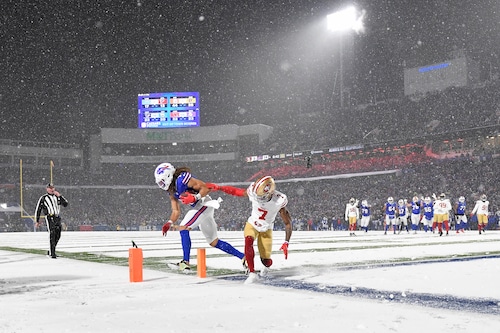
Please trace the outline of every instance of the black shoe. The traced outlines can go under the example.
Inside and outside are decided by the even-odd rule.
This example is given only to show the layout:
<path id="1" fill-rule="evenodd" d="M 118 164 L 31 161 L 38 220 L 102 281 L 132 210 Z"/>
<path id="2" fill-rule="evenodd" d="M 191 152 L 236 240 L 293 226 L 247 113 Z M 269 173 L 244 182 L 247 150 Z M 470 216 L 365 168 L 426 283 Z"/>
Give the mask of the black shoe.
<path id="1" fill-rule="evenodd" d="M 50 257 L 53 259 L 57 259 L 57 256 L 55 255 Z"/>
<path id="2" fill-rule="evenodd" d="M 180 261 L 180 262 L 176 264 L 178 266 L 180 271 L 186 270 L 190 270 L 191 268 L 190 269 L 190 264 L 189 264 L 184 260 Z"/>

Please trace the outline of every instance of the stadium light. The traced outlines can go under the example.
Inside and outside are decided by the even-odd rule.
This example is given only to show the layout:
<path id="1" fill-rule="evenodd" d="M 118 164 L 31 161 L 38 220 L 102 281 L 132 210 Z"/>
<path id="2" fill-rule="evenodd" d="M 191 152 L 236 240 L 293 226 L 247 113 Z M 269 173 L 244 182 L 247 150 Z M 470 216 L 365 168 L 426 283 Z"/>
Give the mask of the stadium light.
<path id="1" fill-rule="evenodd" d="M 356 33 L 362 32 L 364 28 L 363 25 L 364 11 L 357 10 L 353 5 L 344 9 L 331 14 L 327 15 L 327 27 L 328 31 L 337 32 L 344 34 L 354 30 Z M 344 81 L 343 76 L 344 72 L 343 67 L 343 51 L 342 34 L 340 37 L 340 105 L 342 109 L 344 106 Z"/>

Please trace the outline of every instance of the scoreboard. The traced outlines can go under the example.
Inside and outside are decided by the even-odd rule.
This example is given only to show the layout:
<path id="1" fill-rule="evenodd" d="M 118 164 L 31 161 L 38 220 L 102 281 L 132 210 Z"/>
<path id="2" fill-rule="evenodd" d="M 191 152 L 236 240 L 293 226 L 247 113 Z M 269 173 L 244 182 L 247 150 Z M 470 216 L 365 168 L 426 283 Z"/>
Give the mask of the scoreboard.
<path id="1" fill-rule="evenodd" d="M 479 68 L 476 63 L 464 57 L 454 59 L 441 63 L 432 64 L 424 67 L 404 69 L 404 92 L 405 96 L 416 94 L 424 94 L 433 91 L 442 91 L 450 87 L 462 87 L 478 81 L 479 77 Z"/>
<path id="2" fill-rule="evenodd" d="M 167 93 L 147 93 L 138 95 L 138 128 L 172 128 L 195 127 L 200 127 L 199 92 L 169 92 Z"/>

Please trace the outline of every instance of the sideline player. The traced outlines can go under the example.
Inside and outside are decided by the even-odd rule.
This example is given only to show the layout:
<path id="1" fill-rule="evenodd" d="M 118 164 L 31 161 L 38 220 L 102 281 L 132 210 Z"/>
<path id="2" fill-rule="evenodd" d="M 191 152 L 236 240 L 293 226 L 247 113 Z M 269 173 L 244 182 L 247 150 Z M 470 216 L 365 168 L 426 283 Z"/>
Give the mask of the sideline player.
<path id="1" fill-rule="evenodd" d="M 357 221 L 359 218 L 359 210 L 357 206 L 358 205 L 358 201 L 351 197 L 349 201 L 346 205 L 345 214 L 345 221 L 348 222 L 350 234 L 350 236 L 355 236 L 356 226 Z"/>
<path id="2" fill-rule="evenodd" d="M 455 216 L 455 227 L 456 233 L 464 233 L 464 231 L 467 226 L 466 205 L 466 200 L 464 196 L 460 196 L 458 200 L 455 204 L 454 210 Z"/>
<path id="3" fill-rule="evenodd" d="M 395 235 L 396 233 L 396 204 L 394 201 L 393 197 L 388 197 L 387 201 L 384 205 L 385 217 L 385 228 L 384 235 L 386 235 L 389 228 L 392 225 L 394 232 Z"/>
<path id="4" fill-rule="evenodd" d="M 422 217 L 421 216 L 421 211 L 422 203 L 420 199 L 416 196 L 414 196 L 411 203 L 411 220 L 413 233 L 416 234 L 418 229 L 419 229 L 419 225 Z"/>
<path id="5" fill-rule="evenodd" d="M 424 231 L 426 232 L 430 230 L 433 231 L 434 210 L 434 206 L 432 201 L 430 197 L 425 197 L 424 199 L 423 208 L 422 206 L 423 214 L 422 220 Z"/>
<path id="6" fill-rule="evenodd" d="M 405 199 L 400 199 L 399 201 L 398 199 L 397 210 L 397 216 L 398 234 L 400 234 L 403 229 L 403 225 L 404 226 L 407 232 L 408 233 L 409 233 L 408 224 L 408 211 L 407 200 Z"/>
<path id="7" fill-rule="evenodd" d="M 287 209 L 288 200 L 285 194 L 276 190 L 275 181 L 271 176 L 264 176 L 252 183 L 245 189 L 229 186 L 220 186 L 216 184 L 206 184 L 210 189 L 216 191 L 220 191 L 235 196 L 244 197 L 248 197 L 252 205 L 252 209 L 251 214 L 246 223 L 244 228 L 245 246 L 245 255 L 248 265 L 249 275 L 245 283 L 247 284 L 252 283 L 258 280 L 258 276 L 255 272 L 255 266 L 254 259 L 255 255 L 254 246 L 254 240 L 257 239 L 257 245 L 261 261 L 264 266 L 259 275 L 264 277 L 268 272 L 273 262 L 271 258 L 273 235 L 273 229 L 277 214 L 279 213 L 285 225 L 285 240 L 280 248 L 283 252 L 286 260 L 288 256 L 288 247 L 292 232 L 292 220 Z"/>
<path id="8" fill-rule="evenodd" d="M 191 207 L 180 223 L 176 228 L 180 231 L 181 241 L 183 252 L 183 260 L 177 264 L 180 270 L 190 270 L 190 256 L 191 244 L 190 231 L 198 226 L 205 237 L 208 244 L 225 252 L 241 259 L 244 267 L 246 270 L 246 262 L 243 253 L 237 250 L 230 244 L 218 238 L 217 233 L 217 226 L 214 219 L 214 210 L 219 208 L 219 200 L 212 200 L 208 194 L 210 190 L 204 182 L 192 176 L 191 171 L 188 167 L 181 167 L 176 169 L 171 163 L 162 163 L 155 168 L 155 180 L 158 186 L 169 193 L 172 211 L 169 220 L 163 226 L 162 231 L 164 237 L 172 226 L 179 218 L 181 213 L 181 209 L 179 201 Z"/>
<path id="9" fill-rule="evenodd" d="M 488 222 L 489 206 L 489 201 L 487 201 L 487 197 L 485 194 L 481 195 L 480 200 L 476 201 L 475 207 L 471 213 L 471 218 L 477 212 L 478 228 L 479 234 L 484 233 L 486 227 Z"/>
<path id="10" fill-rule="evenodd" d="M 435 219 L 433 225 L 433 230 L 436 223 L 439 231 L 439 236 L 442 236 L 443 232 L 442 227 L 444 223 L 447 236 L 449 232 L 449 213 L 452 209 L 450 201 L 446 197 L 445 193 L 441 193 L 438 199 L 433 195 L 435 199 L 434 206 L 434 215 Z"/>
<path id="11" fill-rule="evenodd" d="M 361 205 L 361 216 L 360 225 L 361 229 L 367 232 L 368 230 L 369 223 L 371 218 L 371 205 L 368 204 L 367 200 L 362 200 Z"/>

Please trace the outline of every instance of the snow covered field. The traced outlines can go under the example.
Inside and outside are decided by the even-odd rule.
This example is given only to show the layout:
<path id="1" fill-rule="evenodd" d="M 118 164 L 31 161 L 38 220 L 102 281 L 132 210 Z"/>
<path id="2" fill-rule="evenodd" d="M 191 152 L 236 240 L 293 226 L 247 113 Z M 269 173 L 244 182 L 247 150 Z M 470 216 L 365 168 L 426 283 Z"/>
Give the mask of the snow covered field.
<path id="1" fill-rule="evenodd" d="M 488 231 L 481 236 L 475 231 L 441 237 L 429 233 L 389 235 L 374 231 L 351 237 L 347 231 L 303 231 L 292 234 L 288 261 L 278 249 L 285 236 L 282 232 L 274 232 L 273 265 L 270 276 L 253 285 L 243 285 L 244 276 L 239 274 L 240 261 L 206 245 L 200 232 L 193 232 L 192 263 L 196 263 L 196 248 L 207 248 L 208 278 L 199 278 L 194 274 L 182 274 L 166 269 L 165 262 L 181 260 L 180 238 L 178 232 L 170 232 L 164 239 L 159 232 L 64 232 L 58 247 L 61 257 L 55 260 L 43 255 L 48 245 L 48 233 L 0 233 L 0 293 L 2 301 L 0 332 L 305 332 L 319 331 L 340 332 L 500 332 L 500 231 Z M 132 239 L 144 252 L 144 282 L 131 283 L 126 263 Z M 218 236 L 243 250 L 242 232 L 220 232 Z M 257 259 L 257 269 L 263 267 Z"/>

